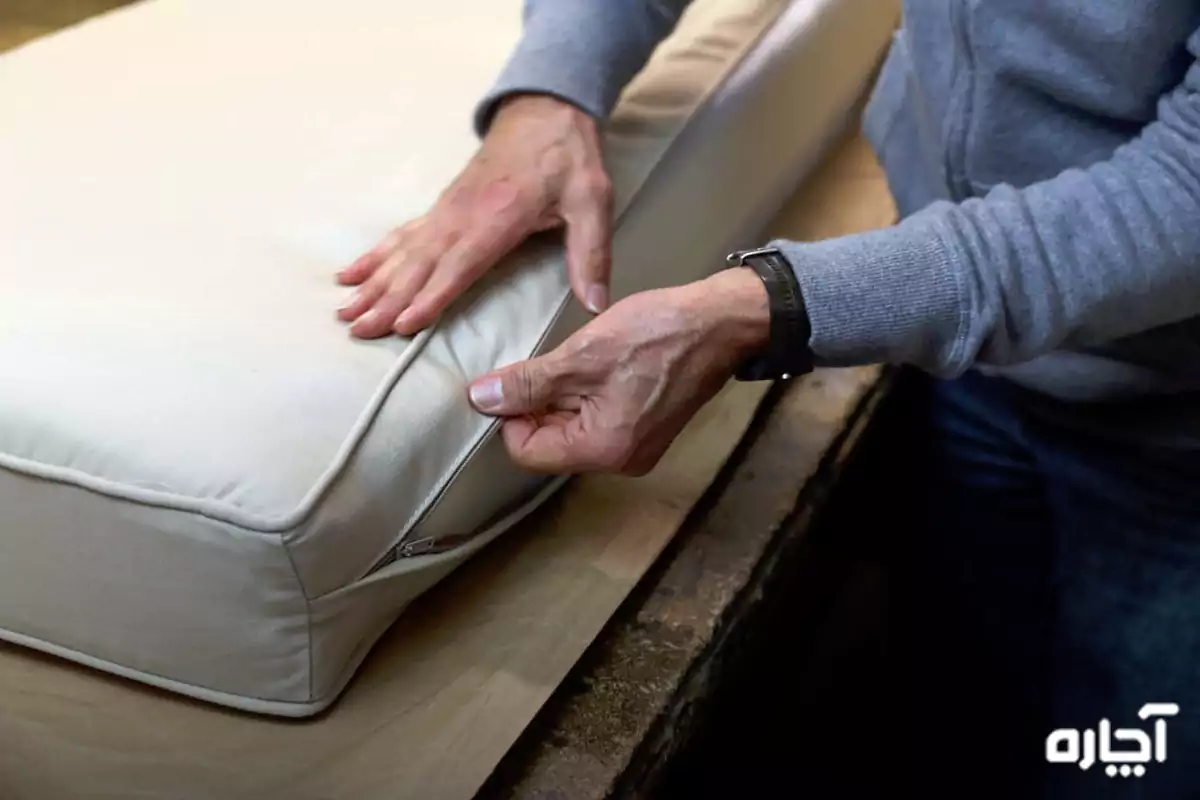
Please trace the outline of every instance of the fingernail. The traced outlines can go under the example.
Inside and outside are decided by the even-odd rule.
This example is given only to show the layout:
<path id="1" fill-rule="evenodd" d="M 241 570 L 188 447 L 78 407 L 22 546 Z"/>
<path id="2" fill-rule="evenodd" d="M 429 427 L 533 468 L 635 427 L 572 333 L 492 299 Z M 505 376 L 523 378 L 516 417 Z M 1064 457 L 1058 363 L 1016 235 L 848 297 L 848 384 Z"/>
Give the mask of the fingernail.
<path id="1" fill-rule="evenodd" d="M 372 309 L 357 318 L 352 326 L 352 330 L 357 331 L 361 331 L 365 328 L 370 329 L 374 327 L 379 321 L 381 314 L 377 309 Z"/>
<path id="2" fill-rule="evenodd" d="M 472 403 L 479 411 L 496 411 L 503 405 L 503 395 L 501 383 L 498 378 L 488 378 L 475 383 L 470 387 L 469 394 Z"/>
<path id="3" fill-rule="evenodd" d="M 359 295 L 355 293 L 345 300 L 338 310 L 344 311 L 349 308 L 357 302 Z"/>
<path id="4" fill-rule="evenodd" d="M 586 296 L 586 304 L 588 308 L 592 313 L 597 314 L 601 313 L 607 307 L 609 295 L 607 287 L 602 284 L 594 284 L 589 289 Z"/>

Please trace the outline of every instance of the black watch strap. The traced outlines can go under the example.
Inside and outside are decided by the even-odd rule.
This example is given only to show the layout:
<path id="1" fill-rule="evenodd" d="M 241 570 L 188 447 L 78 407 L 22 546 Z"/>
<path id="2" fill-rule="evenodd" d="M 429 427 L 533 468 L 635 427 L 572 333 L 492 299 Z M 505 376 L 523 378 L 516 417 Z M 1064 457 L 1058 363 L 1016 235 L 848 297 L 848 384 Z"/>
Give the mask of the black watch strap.
<path id="1" fill-rule="evenodd" d="M 769 342 L 765 349 L 742 365 L 735 374 L 735 378 L 742 381 L 753 381 L 785 379 L 812 371 L 813 359 L 808 344 L 811 334 L 811 326 L 801 291 L 793 270 L 783 254 L 776 247 L 734 252 L 727 257 L 729 267 L 747 267 L 753 269 L 763 282 L 769 298 L 770 318 Z"/>

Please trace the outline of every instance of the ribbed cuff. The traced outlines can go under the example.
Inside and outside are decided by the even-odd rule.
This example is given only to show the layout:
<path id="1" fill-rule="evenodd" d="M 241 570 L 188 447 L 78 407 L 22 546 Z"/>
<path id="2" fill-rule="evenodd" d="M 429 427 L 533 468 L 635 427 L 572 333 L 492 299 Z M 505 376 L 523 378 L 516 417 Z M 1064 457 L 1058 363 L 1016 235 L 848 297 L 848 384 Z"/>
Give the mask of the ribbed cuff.
<path id="1" fill-rule="evenodd" d="M 783 240 L 770 243 L 785 254 L 796 274 L 813 328 L 809 344 L 819 364 L 826 366 L 852 366 L 877 363 L 910 364 L 940 376 L 951 377 L 962 373 L 969 365 L 964 339 L 968 311 L 953 251 L 939 233 L 936 213 L 916 214 L 897 226 L 808 244 Z"/>

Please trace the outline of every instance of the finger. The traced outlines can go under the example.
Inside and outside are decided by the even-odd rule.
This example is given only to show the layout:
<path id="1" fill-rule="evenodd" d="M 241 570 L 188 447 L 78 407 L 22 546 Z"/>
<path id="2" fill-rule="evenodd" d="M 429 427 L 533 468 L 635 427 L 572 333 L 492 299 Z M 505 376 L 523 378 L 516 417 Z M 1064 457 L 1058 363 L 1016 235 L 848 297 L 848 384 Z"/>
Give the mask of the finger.
<path id="1" fill-rule="evenodd" d="M 413 296 L 432 273 L 435 261 L 426 258 L 406 263 L 398 260 L 388 271 L 390 279 L 385 282 L 385 289 L 351 327 L 351 333 L 356 337 L 370 339 L 390 334 L 394 329 L 397 319 L 408 306 Z"/>
<path id="2" fill-rule="evenodd" d="M 360 285 L 378 270 L 399 245 L 402 237 L 402 229 L 395 229 L 387 234 L 375 247 L 337 274 L 338 281 L 344 285 Z"/>
<path id="3" fill-rule="evenodd" d="M 511 458 L 519 467 L 536 474 L 569 474 L 580 471 L 572 454 L 566 429 L 570 422 L 562 419 L 544 421 L 529 417 L 518 417 L 505 421 L 501 428 L 502 439 Z"/>
<path id="4" fill-rule="evenodd" d="M 611 191 L 605 175 L 601 172 L 576 189 L 563 213 L 566 224 L 566 251 L 568 271 L 573 291 L 580 302 L 595 315 L 609 307 L 610 288 L 612 225 L 612 202 Z"/>
<path id="5" fill-rule="evenodd" d="M 461 295 L 504 256 L 516 247 L 529 233 L 532 226 L 528 219 L 515 217 L 499 217 L 487 224 L 472 227 L 441 257 L 431 275 L 412 299 L 407 309 L 396 322 L 395 330 L 402 335 L 411 335 L 432 324 Z"/>
<path id="6" fill-rule="evenodd" d="M 538 413 L 555 406 L 561 394 L 567 373 L 565 361 L 552 353 L 547 355 L 520 362 L 492 372 L 472 382 L 469 388 L 469 399 L 474 408 L 481 413 L 498 417 L 514 417 Z"/>
<path id="7" fill-rule="evenodd" d="M 386 273 L 377 271 L 369 280 L 349 297 L 337 311 L 338 318 L 347 323 L 356 320 L 366 313 L 387 290 Z"/>
<path id="8" fill-rule="evenodd" d="M 348 267 L 337 273 L 337 280 L 344 285 L 359 285 L 370 277 L 384 262 L 387 254 L 373 250 L 360 257 Z"/>
<path id="9" fill-rule="evenodd" d="M 356 321 L 351 330 L 354 335 L 363 338 L 376 338 L 391 333 L 399 316 L 408 308 L 413 298 L 429 278 L 437 263 L 430 257 L 409 258 L 406 254 L 399 254 L 387 267 L 385 289 Z"/>
<path id="10" fill-rule="evenodd" d="M 575 474 L 589 472 L 623 472 L 628 469 L 633 445 L 632 439 L 622 431 L 588 427 L 585 415 L 575 413 L 520 417 L 506 420 L 501 428 L 503 440 L 511 458 L 523 468 L 537 473 L 556 474 Z"/>

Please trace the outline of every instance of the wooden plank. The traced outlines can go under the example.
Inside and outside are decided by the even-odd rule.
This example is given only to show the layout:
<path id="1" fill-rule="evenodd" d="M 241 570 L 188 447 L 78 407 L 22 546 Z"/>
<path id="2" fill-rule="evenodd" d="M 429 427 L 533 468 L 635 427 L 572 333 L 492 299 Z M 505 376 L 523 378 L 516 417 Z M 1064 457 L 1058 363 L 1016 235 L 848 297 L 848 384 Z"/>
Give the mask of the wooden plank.
<path id="1" fill-rule="evenodd" d="M 0 52 L 16 47 L 38 37 L 81 21 L 87 18 L 130 3 L 132 0 L 0 0 Z"/>
<path id="2" fill-rule="evenodd" d="M 383 640 L 342 702 L 318 720 L 295 723 L 255 718 L 187 701 L 13 647 L 0 647 L 0 797 L 6 800 L 139 797 L 319 800 L 339 798 L 467 798 L 473 795 L 683 523 L 740 440 L 764 395 L 762 386 L 731 384 L 694 422 L 651 475 L 638 480 L 596 475 L 578 480 L 534 516 L 418 601 Z M 819 238 L 881 224 L 888 198 L 861 145 L 854 143 L 814 179 L 789 210 L 798 238 Z M 10 18 L 0 5 L 0 36 L 14 18 L 9 34 L 33 23 L 22 17 Z"/>

